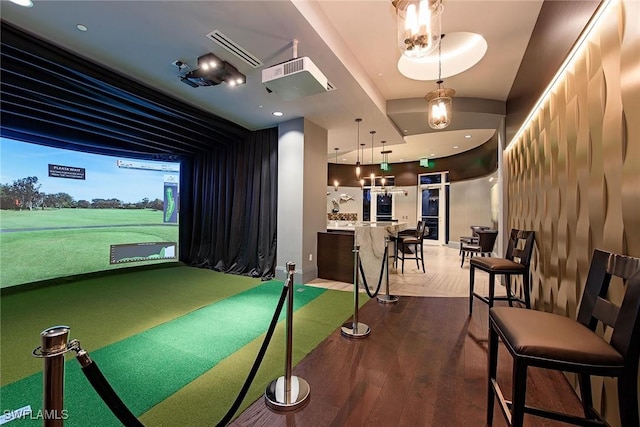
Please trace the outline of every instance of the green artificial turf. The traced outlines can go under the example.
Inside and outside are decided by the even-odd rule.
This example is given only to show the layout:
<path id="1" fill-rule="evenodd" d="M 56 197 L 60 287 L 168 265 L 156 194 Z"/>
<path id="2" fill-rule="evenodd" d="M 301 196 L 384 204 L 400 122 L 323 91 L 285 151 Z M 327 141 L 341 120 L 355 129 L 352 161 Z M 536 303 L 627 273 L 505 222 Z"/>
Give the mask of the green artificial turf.
<path id="1" fill-rule="evenodd" d="M 148 427 L 163 426 L 215 426 L 223 417 L 234 401 L 249 372 L 264 338 L 262 335 L 219 363 L 213 368 L 141 416 L 140 420 Z M 293 365 L 295 365 L 347 320 L 353 313 L 353 293 L 328 290 L 296 312 L 293 318 Z M 285 339 L 286 323 L 281 321 L 275 331 L 268 350 L 248 393 L 236 414 L 237 416 L 252 403 L 263 396 L 267 385 L 273 380 L 284 375 Z M 314 384 L 310 383 L 310 390 L 312 400 L 315 391 Z M 361 305 L 367 302 L 369 298 L 361 298 Z"/>
<path id="2" fill-rule="evenodd" d="M 2 370 L 1 409 L 5 411 L 30 405 L 35 412 L 41 407 L 42 373 L 28 374 L 31 370 L 41 370 L 42 362 L 29 356 L 37 343 L 39 331 L 49 326 L 64 324 L 72 326 L 71 338 L 79 338 L 127 406 L 148 425 L 177 425 L 182 424 L 173 415 L 184 412 L 188 425 L 215 425 L 233 402 L 253 362 L 282 290 L 282 282 L 268 282 L 258 286 L 256 280 L 186 267 L 176 267 L 113 276 L 124 280 L 102 278 L 10 295 L 2 298 Z M 295 305 L 298 310 L 295 315 L 294 364 L 298 361 L 350 316 L 352 309 L 352 294 L 301 286 L 296 286 Z M 67 426 L 120 425 L 82 375 L 78 362 L 68 361 L 66 374 L 65 407 L 68 411 Z M 284 322 L 280 323 L 265 359 L 243 407 L 249 404 L 263 393 L 266 383 L 284 373 Z M 42 420 L 14 420 L 11 425 L 40 425 Z M 220 302 L 204 307 L 194 301 L 206 297 Z M 21 364 L 26 360 L 34 360 L 39 369 L 32 364 L 26 369 Z M 192 281 L 198 276 L 208 277 L 212 282 Z M 234 287 L 222 285 L 228 279 L 237 282 Z M 168 305 L 176 307 L 163 315 L 159 315 Z M 185 291 L 190 296 L 180 295 L 180 281 Z M 136 310 L 137 306 L 146 307 L 144 315 Z M 204 407 L 196 403 L 203 399 L 209 402 Z M 76 329 L 70 320 L 76 320 L 81 326 Z M 67 321 L 53 321 L 63 314 Z M 33 322 L 45 322 L 50 322 L 34 327 Z M 68 307 L 77 306 L 77 310 L 64 310 Z M 234 296 L 235 291 L 250 289 Z M 149 301 L 142 297 L 149 292 Z M 19 345 L 10 348 L 11 341 Z"/>
<path id="3" fill-rule="evenodd" d="M 43 366 L 42 361 L 31 356 L 32 349 L 40 345 L 40 332 L 51 326 L 64 325 L 71 327 L 71 338 L 79 339 L 83 347 L 90 351 L 106 346 L 253 287 L 261 283 L 260 279 L 221 273 L 210 270 L 183 266 L 173 266 L 133 272 L 116 273 L 54 286 L 45 287 L 3 296 L 0 300 L 0 385 L 4 386 L 41 370 Z"/>

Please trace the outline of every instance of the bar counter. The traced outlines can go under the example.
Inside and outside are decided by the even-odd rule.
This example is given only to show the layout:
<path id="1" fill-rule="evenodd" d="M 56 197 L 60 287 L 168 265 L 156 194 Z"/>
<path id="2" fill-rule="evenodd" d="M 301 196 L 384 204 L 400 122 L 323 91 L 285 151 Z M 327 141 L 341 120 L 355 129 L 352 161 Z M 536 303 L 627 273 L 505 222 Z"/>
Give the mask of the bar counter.
<path id="1" fill-rule="evenodd" d="M 354 258 L 353 249 L 355 244 L 360 245 L 360 256 L 367 283 L 372 290 L 376 287 L 379 279 L 383 258 L 386 236 L 395 235 L 400 231 L 407 228 L 407 223 L 391 222 L 362 222 L 330 221 L 327 225 L 327 232 L 318 232 L 318 278 L 349 283 L 353 283 L 354 271 Z M 393 248 L 389 246 L 389 255 L 392 255 Z"/>

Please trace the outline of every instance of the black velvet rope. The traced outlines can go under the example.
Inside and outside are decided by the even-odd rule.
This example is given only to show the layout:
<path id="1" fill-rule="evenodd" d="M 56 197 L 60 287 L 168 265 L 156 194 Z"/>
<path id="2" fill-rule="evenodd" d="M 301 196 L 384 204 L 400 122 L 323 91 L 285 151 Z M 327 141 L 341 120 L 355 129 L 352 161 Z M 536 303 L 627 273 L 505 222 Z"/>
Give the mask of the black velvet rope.
<path id="1" fill-rule="evenodd" d="M 289 283 L 285 283 L 282 293 L 275 312 L 270 324 L 264 340 L 248 376 L 241 390 L 233 404 L 227 413 L 223 418 L 215 427 L 222 427 L 227 425 L 239 407 L 247 393 L 252 382 L 259 368 L 271 339 L 279 318 L 280 314 L 288 293 L 288 286 L 293 286 L 293 282 Z"/>
<path id="2" fill-rule="evenodd" d="M 108 382 L 94 361 L 92 361 L 86 366 L 82 367 L 83 372 L 95 390 L 112 412 L 120 421 L 126 427 L 145 427 L 128 408 L 119 397 Z"/>
<path id="3" fill-rule="evenodd" d="M 378 282 L 377 287 L 374 293 L 372 294 L 367 283 L 366 278 L 362 264 L 359 257 L 358 260 L 360 273 L 362 277 L 364 286 L 366 292 L 370 298 L 375 298 L 379 293 L 386 266 L 387 264 L 388 248 L 386 245 L 385 247 L 382 264 Z"/>
<path id="4" fill-rule="evenodd" d="M 126 427 L 145 427 L 135 416 L 122 401 L 106 379 L 94 361 L 81 369 L 95 390 L 112 412 L 120 421 Z M 288 286 L 293 286 L 293 283 L 288 281 L 284 286 L 273 317 L 269 326 L 267 333 L 249 374 L 247 377 L 243 386 L 231 407 L 216 427 L 226 426 L 233 416 L 246 396 L 247 393 L 263 359 L 271 339 L 288 293 Z"/>

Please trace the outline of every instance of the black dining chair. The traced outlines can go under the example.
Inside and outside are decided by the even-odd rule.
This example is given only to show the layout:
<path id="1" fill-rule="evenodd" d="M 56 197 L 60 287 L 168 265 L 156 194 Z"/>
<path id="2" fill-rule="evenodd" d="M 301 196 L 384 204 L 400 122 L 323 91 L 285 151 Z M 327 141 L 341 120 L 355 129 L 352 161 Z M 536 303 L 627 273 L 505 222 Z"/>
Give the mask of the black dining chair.
<path id="1" fill-rule="evenodd" d="M 427 229 L 424 221 L 419 221 L 414 235 L 404 236 L 399 236 L 396 242 L 397 243 L 396 260 L 399 258 L 402 264 L 401 270 L 404 274 L 404 263 L 405 259 L 415 259 L 419 270 L 421 262 L 423 272 L 425 272 L 424 261 L 423 242 L 425 233 Z"/>
<path id="2" fill-rule="evenodd" d="M 493 230 L 487 229 L 477 231 L 478 239 L 477 243 L 466 243 L 461 246 L 461 267 L 463 266 L 465 257 L 468 254 L 471 259 L 474 254 L 482 256 L 491 256 L 494 248 L 496 239 L 498 234 L 498 230 Z"/>
<path id="3" fill-rule="evenodd" d="M 469 314 L 472 315 L 473 303 L 473 297 L 477 298 L 492 307 L 495 300 L 507 300 L 510 306 L 516 301 L 521 303 L 530 309 L 530 279 L 529 266 L 534 244 L 534 231 L 511 229 L 508 245 L 504 258 L 477 257 L 470 260 L 470 279 Z M 474 292 L 475 272 L 476 268 L 489 274 L 489 295 L 485 296 Z M 511 289 L 511 276 L 522 276 L 524 300 L 515 296 Z M 495 296 L 495 275 L 504 275 L 507 294 L 506 296 Z"/>
<path id="4" fill-rule="evenodd" d="M 608 425 L 594 407 L 591 389 L 591 376 L 617 377 L 618 402 L 621 425 L 625 427 L 639 427 L 638 400 L 638 369 L 640 350 L 640 258 L 634 258 L 595 249 L 592 259 L 576 320 L 558 314 L 512 307 L 494 307 L 489 310 L 489 342 L 488 346 L 489 362 L 487 410 L 487 424 L 492 425 L 494 401 L 496 397 L 509 426 L 520 427 L 523 423 L 525 413 L 578 425 Z M 580 417 L 525 405 L 527 381 L 527 371 L 530 366 L 578 374 L 579 385 L 584 417 Z M 512 357 L 512 401 L 506 400 L 496 380 L 499 337 Z M 607 300 L 610 283 L 626 287 L 622 303 L 618 306 Z M 612 275 L 623 279 L 611 282 Z M 601 334 L 595 331 L 606 329 L 606 333 Z M 606 341 L 602 336 L 611 336 Z"/>
<path id="5" fill-rule="evenodd" d="M 397 268 L 397 263 L 399 250 L 398 241 L 405 237 L 412 237 L 416 236 L 418 228 L 420 228 L 423 221 L 419 220 L 417 223 L 416 228 L 407 228 L 400 231 L 395 235 L 390 235 L 390 242 L 392 242 L 394 246 L 393 250 L 395 254 L 391 256 L 394 260 L 394 268 Z"/>
<path id="6" fill-rule="evenodd" d="M 462 236 L 459 238 L 460 244 L 460 255 L 462 255 L 462 246 L 465 244 L 478 244 L 478 231 L 490 229 L 492 228 L 488 226 L 483 226 L 471 225 L 470 228 L 472 232 L 472 236 Z"/>

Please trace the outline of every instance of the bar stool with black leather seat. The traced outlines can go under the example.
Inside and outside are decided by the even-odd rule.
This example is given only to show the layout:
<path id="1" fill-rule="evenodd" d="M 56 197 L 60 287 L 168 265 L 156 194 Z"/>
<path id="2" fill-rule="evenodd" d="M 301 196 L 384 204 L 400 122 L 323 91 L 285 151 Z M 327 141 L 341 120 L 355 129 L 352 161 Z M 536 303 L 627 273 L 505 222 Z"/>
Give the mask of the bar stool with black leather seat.
<path id="1" fill-rule="evenodd" d="M 578 425 L 608 425 L 593 406 L 590 376 L 617 377 L 618 402 L 621 425 L 625 427 L 639 427 L 638 400 L 638 367 L 640 356 L 640 258 L 634 258 L 595 249 L 592 259 L 576 320 L 558 314 L 512 307 L 493 307 L 489 313 L 489 361 L 487 423 L 492 425 L 494 400 L 496 396 L 509 426 L 522 427 L 525 413 Z M 578 377 L 584 418 L 525 405 L 527 378 L 527 370 L 529 366 L 576 373 Z M 512 402 L 505 399 L 496 379 L 499 337 L 513 358 Z M 606 299 L 610 283 L 615 286 L 627 286 L 621 305 L 617 306 Z M 607 341 L 595 330 L 606 330 L 604 336 L 611 336 Z M 612 276 L 619 276 L 622 280 L 611 281 Z M 605 329 L 599 327 L 601 321 Z"/>
<path id="2" fill-rule="evenodd" d="M 487 229 L 477 231 L 478 238 L 478 242 L 474 244 L 473 243 L 463 244 L 461 247 L 461 267 L 463 266 L 465 257 L 468 253 L 470 260 L 475 253 L 483 257 L 486 256 L 491 256 L 495 243 L 498 234 L 498 230 L 494 230 Z"/>
<path id="3" fill-rule="evenodd" d="M 394 268 L 398 267 L 397 266 L 398 254 L 399 249 L 398 244 L 398 240 L 407 237 L 415 237 L 417 230 L 421 225 L 424 221 L 418 220 L 416 228 L 410 228 L 404 229 L 398 232 L 397 235 L 390 235 L 390 242 L 393 242 L 394 248 L 394 255 L 390 256 L 394 259 Z"/>
<path id="4" fill-rule="evenodd" d="M 477 298 L 486 303 L 492 308 L 494 301 L 500 300 L 507 301 L 511 307 L 514 301 L 524 304 L 528 308 L 530 308 L 530 283 L 529 266 L 534 244 L 534 232 L 514 229 L 511 229 L 507 250 L 504 258 L 475 257 L 470 260 L 470 281 L 469 314 L 472 315 L 473 303 L 473 297 Z M 489 296 L 480 295 L 474 292 L 475 268 L 489 273 Z M 524 300 L 513 295 L 511 289 L 511 277 L 521 275 L 523 279 L 523 288 Z M 495 296 L 495 275 L 504 275 L 507 296 Z"/>
<path id="5" fill-rule="evenodd" d="M 397 242 L 397 260 L 399 258 L 403 264 L 401 270 L 403 275 L 404 271 L 404 263 L 405 259 L 415 259 L 418 269 L 420 269 L 419 261 L 422 265 L 422 271 L 425 272 L 424 262 L 423 243 L 425 233 L 427 228 L 425 222 L 419 221 L 415 234 L 412 236 L 398 237 Z M 407 254 L 412 254 L 415 256 L 407 256 Z"/>

